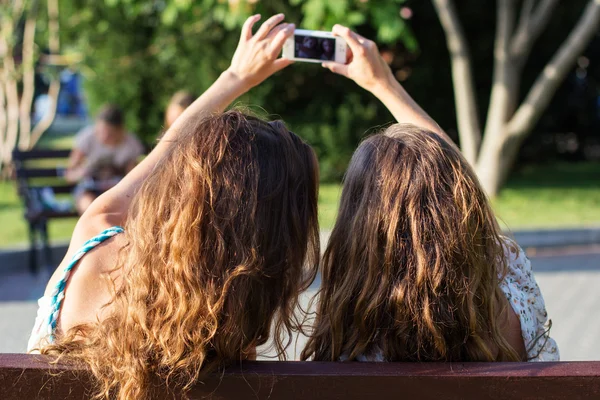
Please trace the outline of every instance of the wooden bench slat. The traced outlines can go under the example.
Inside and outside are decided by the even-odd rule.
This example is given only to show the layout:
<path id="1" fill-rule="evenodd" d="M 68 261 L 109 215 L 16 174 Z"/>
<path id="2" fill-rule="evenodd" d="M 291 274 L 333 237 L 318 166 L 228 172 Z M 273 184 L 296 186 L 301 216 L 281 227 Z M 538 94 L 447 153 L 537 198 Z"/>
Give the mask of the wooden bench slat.
<path id="1" fill-rule="evenodd" d="M 379 399 L 500 399 L 504 400 L 531 399 L 600 399 L 600 362 L 520 363 L 353 363 L 301 362 L 276 362 L 250 361 L 227 369 L 223 374 L 214 373 L 193 387 L 188 396 L 192 399 L 210 398 L 217 399 L 256 399 L 283 400 L 330 399 L 336 400 Z M 86 370 L 63 364 L 49 366 L 47 357 L 18 354 L 0 354 L 0 391 L 5 399 L 37 398 L 52 399 L 77 399 L 89 397 L 90 375 Z"/>
<path id="2" fill-rule="evenodd" d="M 30 189 L 39 189 L 48 188 L 52 189 L 53 193 L 56 194 L 68 194 L 72 193 L 75 187 L 75 185 L 71 184 L 68 184 L 64 185 L 28 185 L 27 188 Z"/>
<path id="3" fill-rule="evenodd" d="M 72 211 L 61 212 L 55 211 L 41 211 L 35 212 L 31 211 L 27 211 L 25 215 L 25 219 L 31 222 L 38 222 L 44 220 L 55 219 L 78 218 L 79 216 L 78 212 Z"/>
<path id="4" fill-rule="evenodd" d="M 43 211 L 41 214 L 42 217 L 49 219 L 55 219 L 70 218 L 79 217 L 79 216 L 76 212 L 72 211 L 65 212 L 51 211 Z"/>
<path id="5" fill-rule="evenodd" d="M 15 150 L 13 153 L 13 159 L 17 161 L 22 161 L 36 159 L 66 158 L 68 158 L 71 152 L 71 149 L 36 149 L 28 151 L 21 151 Z"/>
<path id="6" fill-rule="evenodd" d="M 17 178 L 22 179 L 34 178 L 49 177 L 64 177 L 65 167 L 56 167 L 54 168 L 20 168 L 16 170 L 16 174 Z"/>
<path id="7" fill-rule="evenodd" d="M 70 194 L 74 191 L 75 185 L 51 185 L 49 186 L 44 186 L 51 188 L 54 194 Z"/>

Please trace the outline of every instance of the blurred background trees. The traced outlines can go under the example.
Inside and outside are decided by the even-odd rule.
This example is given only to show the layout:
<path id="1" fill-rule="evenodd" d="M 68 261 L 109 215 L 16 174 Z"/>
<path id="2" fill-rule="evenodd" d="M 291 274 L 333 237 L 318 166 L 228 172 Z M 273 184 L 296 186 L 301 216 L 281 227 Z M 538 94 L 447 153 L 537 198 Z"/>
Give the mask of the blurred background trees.
<path id="1" fill-rule="evenodd" d="M 284 11 L 287 21 L 308 29 L 330 29 L 335 22 L 362 28 L 363 33 L 375 38 L 383 45 L 396 45 L 413 52 L 417 50 L 416 42 L 408 24 L 398 13 L 404 0 L 345 1 L 293 0 L 288 3 L 272 0 L 258 2 L 205 0 L 201 1 L 110 0 L 93 2 L 73 0 L 61 0 L 64 40 L 84 56 L 81 69 L 85 77 L 88 98 L 92 111 L 105 102 L 115 102 L 126 110 L 130 128 L 150 142 L 162 130 L 164 108 L 170 96 L 177 90 L 184 89 L 200 94 L 227 68 L 238 41 L 241 24 L 251 14 L 260 13 L 265 17 Z M 391 117 L 372 96 L 352 83 L 317 66 L 298 63 L 257 88 L 240 100 L 240 105 L 251 105 L 254 112 L 283 117 L 291 128 L 315 146 L 321 161 L 323 179 L 335 179 L 341 177 L 351 154 L 366 130 L 383 121 L 391 121 Z"/>
<path id="2" fill-rule="evenodd" d="M 455 113 L 450 56 L 444 32 L 432 1 L 406 0 L 293 0 L 286 2 L 275 0 L 256 1 L 240 0 L 101 0 L 93 2 L 82 0 L 59 0 L 63 53 L 80 55 L 82 61 L 74 66 L 84 77 L 86 94 L 92 113 L 104 102 L 115 102 L 125 109 L 129 128 L 151 143 L 161 131 L 164 108 L 169 97 L 177 90 L 186 89 L 201 94 L 227 66 L 238 39 L 239 27 L 248 15 L 258 12 L 265 16 L 284 11 L 288 20 L 303 28 L 328 30 L 337 22 L 349 25 L 364 35 L 376 39 L 384 56 L 398 78 L 421 105 L 459 142 L 459 124 Z M 240 101 L 240 105 L 251 105 L 255 112 L 283 118 L 293 130 L 310 142 L 318 150 L 323 180 L 337 180 L 342 176 L 350 156 L 363 136 L 392 121 L 391 115 L 370 95 L 351 82 L 313 65 L 298 63 L 249 93 Z M 524 143 L 520 152 L 514 154 L 517 167 L 530 163 L 600 159 L 599 120 L 600 42 L 597 34 L 576 67 L 569 67 L 565 80 L 558 88 L 558 93 L 530 129 L 531 135 L 521 138 Z M 472 89 L 477 110 L 489 109 L 494 77 L 497 9 L 489 3 L 476 0 L 456 1 L 455 12 L 468 43 L 472 67 Z M 531 57 L 520 65 L 520 84 L 514 98 L 518 105 L 523 102 L 528 90 L 575 26 L 589 0 L 573 0 L 568 3 L 556 2 L 540 38 L 530 44 Z M 510 2 L 516 10 L 541 1 L 515 0 Z M 486 126 L 483 114 L 470 115 L 480 127 Z"/>
<path id="3" fill-rule="evenodd" d="M 50 125 L 53 120 L 60 88 L 60 82 L 56 73 L 49 73 L 48 97 L 49 101 L 48 112 L 41 120 L 32 125 L 32 105 L 36 91 L 35 76 L 42 58 L 47 65 L 56 65 L 60 50 L 59 17 L 58 0 L 2 0 L 0 4 L 0 168 L 10 164 L 13 149 L 17 147 L 21 150 L 28 150 L 33 146 Z M 46 54 L 41 58 L 41 49 L 45 50 Z"/>

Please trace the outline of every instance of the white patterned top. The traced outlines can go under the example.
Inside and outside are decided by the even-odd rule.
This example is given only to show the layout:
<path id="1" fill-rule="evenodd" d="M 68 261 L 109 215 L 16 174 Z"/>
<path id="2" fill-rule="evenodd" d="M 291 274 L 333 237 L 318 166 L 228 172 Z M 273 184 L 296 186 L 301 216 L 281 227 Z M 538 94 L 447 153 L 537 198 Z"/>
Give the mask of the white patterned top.
<path id="1" fill-rule="evenodd" d="M 559 351 L 556 342 L 549 335 L 551 324 L 546 311 L 544 299 L 533 274 L 531 265 L 523 250 L 513 241 L 506 238 L 504 247 L 508 265 L 507 275 L 500 281 L 500 287 L 506 296 L 512 308 L 519 318 L 523 338 L 527 352 L 528 361 L 559 361 Z"/>

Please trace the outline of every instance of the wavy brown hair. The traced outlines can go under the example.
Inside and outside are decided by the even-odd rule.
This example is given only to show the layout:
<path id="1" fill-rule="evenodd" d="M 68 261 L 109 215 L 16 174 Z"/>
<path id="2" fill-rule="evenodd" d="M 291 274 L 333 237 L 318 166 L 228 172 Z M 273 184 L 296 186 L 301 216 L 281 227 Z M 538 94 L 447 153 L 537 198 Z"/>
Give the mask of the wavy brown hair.
<path id="1" fill-rule="evenodd" d="M 364 141 L 354 154 L 345 177 L 339 213 L 322 261 L 322 283 L 318 300 L 314 330 L 302 355 L 303 359 L 325 360 L 356 359 L 363 356 L 391 361 L 473 361 L 518 360 L 519 356 L 498 329 L 505 302 L 498 284 L 499 276 L 505 273 L 507 267 L 499 227 L 473 171 L 455 146 L 434 133 L 411 125 L 396 124 Z"/>
<path id="2" fill-rule="evenodd" d="M 268 122 L 234 111 L 190 123 L 181 129 L 179 139 L 136 194 L 125 227 L 127 245 L 119 255 L 123 283 L 116 290 L 108 317 L 101 322 L 74 328 L 64 334 L 57 332 L 56 343 L 41 350 L 47 354 L 61 354 L 68 360 L 83 362 L 90 367 L 98 383 L 98 397 L 116 397 L 120 399 L 139 399 L 157 396 L 153 388 L 164 383 L 177 395 L 183 394 L 205 373 L 252 356 L 256 347 L 266 343 L 271 333 L 280 358 L 285 358 L 284 350 L 289 343 L 292 330 L 299 326 L 298 296 L 314 279 L 318 267 L 319 251 L 317 212 L 318 167 L 313 150 L 280 122 Z"/>

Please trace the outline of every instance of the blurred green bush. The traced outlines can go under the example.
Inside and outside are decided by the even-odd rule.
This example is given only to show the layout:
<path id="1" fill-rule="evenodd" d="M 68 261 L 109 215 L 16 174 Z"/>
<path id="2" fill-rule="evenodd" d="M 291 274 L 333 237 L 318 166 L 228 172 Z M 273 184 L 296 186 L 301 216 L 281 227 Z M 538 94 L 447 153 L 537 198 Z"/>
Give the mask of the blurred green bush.
<path id="1" fill-rule="evenodd" d="M 129 127 L 150 143 L 162 129 L 164 109 L 171 95 L 177 90 L 184 89 L 200 94 L 227 68 L 236 46 L 241 25 L 250 14 L 261 13 L 264 21 L 268 16 L 281 12 L 286 13 L 286 20 L 302 28 L 330 30 L 335 22 L 359 28 L 382 44 L 395 44 L 414 52 L 418 48 L 413 34 L 398 13 L 404 0 L 337 1 L 307 0 L 278 1 L 210 0 L 195 1 L 187 0 L 106 0 L 91 2 L 80 0 L 63 0 L 61 6 L 63 41 L 73 51 L 80 52 L 84 57 L 81 64 L 86 84 L 86 91 L 92 112 L 105 102 L 115 102 L 125 109 Z M 239 105 L 250 106 L 255 112 L 283 118 L 291 128 L 315 147 L 321 162 L 321 177 L 326 180 L 340 178 L 352 153 L 363 134 L 375 124 L 393 119 L 374 97 L 346 79 L 336 76 L 316 65 L 302 65 L 298 62 L 240 99 Z"/>
<path id="2" fill-rule="evenodd" d="M 286 20 L 302 28 L 329 30 L 335 22 L 349 25 L 368 37 L 375 39 L 397 77 L 411 94 L 453 138 L 457 139 L 452 82 L 445 37 L 430 1 L 416 0 L 169 0 L 60 0 L 63 48 L 84 56 L 79 66 L 85 78 L 86 92 L 92 113 L 104 102 L 116 102 L 126 110 L 128 126 L 149 143 L 162 131 L 164 109 L 171 95 L 178 90 L 185 89 L 201 94 L 227 68 L 236 46 L 241 25 L 248 15 L 260 13 L 265 17 L 281 12 L 286 13 Z M 361 138 L 375 127 L 391 122 L 393 118 L 376 99 L 353 83 L 322 69 L 319 65 L 296 63 L 241 98 L 238 105 L 249 106 L 257 113 L 285 120 L 291 128 L 315 147 L 321 164 L 321 176 L 324 181 L 336 181 L 342 176 L 351 155 Z M 596 104 L 599 89 L 600 35 L 586 53 L 590 63 L 586 89 L 592 98 L 581 107 L 569 99 L 582 97 L 577 88 L 575 69 L 559 91 L 521 152 L 519 164 L 591 160 L 583 151 L 596 143 L 600 117 Z M 492 75 L 496 9 L 488 3 L 478 0 L 461 0 L 457 8 L 470 44 L 479 108 L 484 111 L 488 106 Z M 558 6 L 546 31 L 535 47 L 536 56 L 529 60 L 523 75 L 523 87 L 527 89 L 567 35 L 587 0 L 574 0 Z M 562 152 L 557 132 L 574 132 L 580 145 L 575 155 Z"/>

